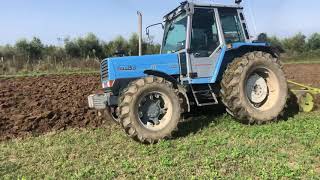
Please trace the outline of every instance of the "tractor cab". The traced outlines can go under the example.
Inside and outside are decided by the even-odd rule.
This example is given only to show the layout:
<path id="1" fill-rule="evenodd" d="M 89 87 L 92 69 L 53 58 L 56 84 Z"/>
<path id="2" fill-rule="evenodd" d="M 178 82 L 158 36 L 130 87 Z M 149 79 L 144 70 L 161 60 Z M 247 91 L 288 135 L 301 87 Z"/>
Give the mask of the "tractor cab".
<path id="1" fill-rule="evenodd" d="M 164 17 L 165 29 L 161 53 L 171 53 L 186 49 L 192 50 L 199 56 L 207 56 L 212 54 L 216 48 L 224 44 L 230 44 L 238 42 L 249 42 L 249 35 L 242 10 L 243 8 L 238 5 L 230 6 L 211 4 L 197 4 L 188 2 L 184 2 L 177 8 Z"/>
<path id="2" fill-rule="evenodd" d="M 208 4 L 196 3 L 185 1 L 178 7 L 164 17 L 165 26 L 164 27 L 164 33 L 161 51 L 162 54 L 178 53 L 180 62 L 182 75 L 186 77 L 191 83 L 215 83 L 218 72 L 214 70 L 219 68 L 225 52 L 238 44 L 250 43 L 250 38 L 243 12 L 243 8 L 239 5 L 228 5 Z"/>

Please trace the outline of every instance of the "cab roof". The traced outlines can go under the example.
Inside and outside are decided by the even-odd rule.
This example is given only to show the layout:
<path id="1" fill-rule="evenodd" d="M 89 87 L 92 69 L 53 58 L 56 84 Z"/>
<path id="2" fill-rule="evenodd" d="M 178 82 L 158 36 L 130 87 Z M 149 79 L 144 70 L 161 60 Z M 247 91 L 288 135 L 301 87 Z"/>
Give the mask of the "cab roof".
<path id="1" fill-rule="evenodd" d="M 202 7 L 219 8 L 228 8 L 239 9 L 243 9 L 243 7 L 237 4 L 233 5 L 220 4 L 205 2 L 195 2 L 188 0 L 180 3 L 180 5 L 169 13 L 164 16 L 164 18 L 165 18 L 171 15 L 171 14 L 176 12 L 180 9 L 184 9 L 186 7 Z"/>
<path id="2" fill-rule="evenodd" d="M 236 4 L 234 5 L 219 4 L 215 3 L 201 2 L 191 2 L 187 1 L 183 3 L 191 3 L 195 6 L 206 7 L 216 7 L 220 8 L 218 7 L 223 8 L 234 8 L 239 9 L 243 8 L 241 6 Z"/>

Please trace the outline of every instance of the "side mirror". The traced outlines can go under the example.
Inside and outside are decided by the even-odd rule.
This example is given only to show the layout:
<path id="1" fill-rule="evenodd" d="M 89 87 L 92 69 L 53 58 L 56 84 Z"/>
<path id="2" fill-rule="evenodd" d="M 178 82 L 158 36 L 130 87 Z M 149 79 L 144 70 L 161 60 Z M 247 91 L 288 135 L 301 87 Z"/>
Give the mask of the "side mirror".
<path id="1" fill-rule="evenodd" d="M 164 27 L 163 23 L 155 23 L 157 24 L 153 24 L 146 27 L 146 34 L 148 38 L 149 40 L 150 38 L 150 29 L 151 27 L 161 25 L 162 29 L 164 29 Z"/>

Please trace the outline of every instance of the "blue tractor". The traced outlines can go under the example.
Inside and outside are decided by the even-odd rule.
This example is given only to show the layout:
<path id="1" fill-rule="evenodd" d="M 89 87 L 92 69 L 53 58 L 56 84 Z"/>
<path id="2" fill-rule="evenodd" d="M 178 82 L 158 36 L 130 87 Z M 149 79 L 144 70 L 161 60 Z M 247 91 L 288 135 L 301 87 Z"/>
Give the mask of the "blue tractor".
<path id="1" fill-rule="evenodd" d="M 113 119 L 121 125 L 128 136 L 140 142 L 151 144 L 155 143 L 162 139 L 170 138 L 173 132 L 177 130 L 177 126 L 183 114 L 190 112 L 195 106 L 202 107 L 222 103 L 233 117 L 243 123 L 250 124 L 262 124 L 276 120 L 280 115 L 286 105 L 288 90 L 287 82 L 281 67 L 278 54 L 268 43 L 255 41 L 251 41 L 242 7 L 239 2 L 233 5 L 205 4 L 186 1 L 182 3 L 175 9 L 164 17 L 164 35 L 160 54 L 134 57 L 123 57 L 107 58 L 101 62 L 101 79 L 104 93 L 90 95 L 88 99 L 90 108 L 106 110 L 112 114 Z"/>

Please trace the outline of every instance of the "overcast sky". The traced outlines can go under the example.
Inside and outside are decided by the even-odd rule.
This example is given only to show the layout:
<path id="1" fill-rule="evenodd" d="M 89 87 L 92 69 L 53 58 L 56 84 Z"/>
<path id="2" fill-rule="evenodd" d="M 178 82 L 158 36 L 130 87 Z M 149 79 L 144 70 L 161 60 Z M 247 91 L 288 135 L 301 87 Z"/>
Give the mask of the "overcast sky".
<path id="1" fill-rule="evenodd" d="M 25 38 L 29 39 L 34 36 L 41 38 L 45 43 L 52 44 L 59 44 L 57 38 L 73 37 L 82 36 L 89 32 L 97 34 L 99 38 L 109 41 L 118 35 L 122 35 L 126 37 L 137 30 L 137 22 L 136 11 L 139 10 L 143 12 L 144 16 L 144 26 L 162 21 L 162 17 L 168 12 L 177 6 L 183 0 L 80 0 L 0 0 L 0 44 L 14 43 L 18 39 Z M 284 37 L 289 36 L 298 32 L 302 32 L 308 35 L 313 32 L 320 32 L 320 0 L 244 0 L 243 5 L 246 9 L 245 13 L 250 25 L 251 34 L 263 32 Z M 152 35 L 156 36 L 158 42 L 162 37 L 160 28 L 152 30 Z M 225 3 L 232 4 L 234 0 L 215 0 L 216 3 Z"/>

